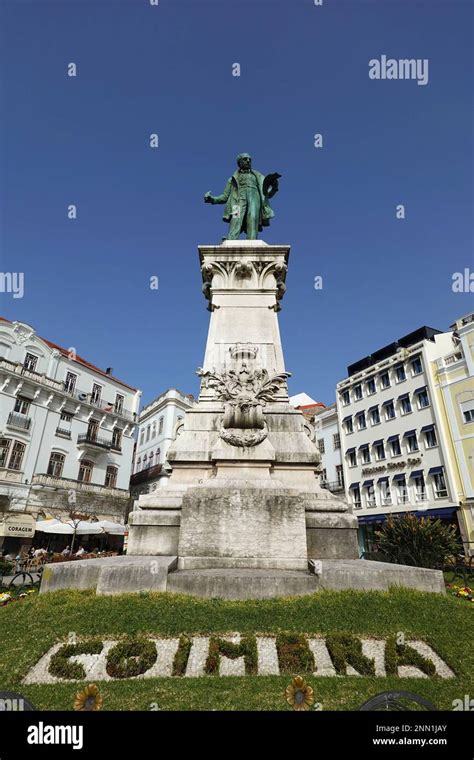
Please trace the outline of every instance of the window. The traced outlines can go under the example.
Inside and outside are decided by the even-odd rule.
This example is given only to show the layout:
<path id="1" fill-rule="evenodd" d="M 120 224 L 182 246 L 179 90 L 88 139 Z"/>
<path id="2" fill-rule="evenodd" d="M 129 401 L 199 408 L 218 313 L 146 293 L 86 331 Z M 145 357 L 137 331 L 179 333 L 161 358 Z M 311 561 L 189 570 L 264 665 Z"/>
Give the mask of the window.
<path id="1" fill-rule="evenodd" d="M 362 393 L 362 388 L 360 384 L 359 384 L 355 386 L 354 387 L 354 396 L 355 400 L 361 400 L 363 396 Z"/>
<path id="2" fill-rule="evenodd" d="M 380 423 L 380 415 L 378 407 L 374 407 L 370 412 L 371 416 L 371 423 L 372 425 L 376 425 Z"/>
<path id="3" fill-rule="evenodd" d="M 322 469 L 320 476 L 322 485 L 323 484 L 327 483 L 327 473 L 326 469 Z"/>
<path id="4" fill-rule="evenodd" d="M 106 469 L 105 482 L 105 486 L 109 488 L 116 488 L 118 468 L 116 466 L 108 465 Z"/>
<path id="5" fill-rule="evenodd" d="M 343 405 L 346 406 L 350 404 L 350 395 L 348 390 L 346 390 L 342 392 L 341 396 Z"/>
<path id="6" fill-rule="evenodd" d="M 101 398 L 102 388 L 99 384 L 94 383 L 92 387 L 91 398 L 91 403 L 95 405 L 99 405 Z"/>
<path id="7" fill-rule="evenodd" d="M 350 488 L 354 508 L 356 509 L 360 509 L 361 507 L 361 496 L 360 489 L 358 485 L 356 485 Z"/>
<path id="8" fill-rule="evenodd" d="M 413 376 L 421 374 L 423 371 L 422 361 L 420 355 L 418 355 L 411 360 L 411 366 L 412 374 Z"/>
<path id="9" fill-rule="evenodd" d="M 91 419 L 88 424 L 87 436 L 87 440 L 92 441 L 92 442 L 97 440 L 97 436 L 99 427 L 99 423 L 97 420 Z"/>
<path id="10" fill-rule="evenodd" d="M 369 464 L 371 461 L 370 452 L 368 444 L 360 447 L 362 458 L 362 463 L 365 464 Z"/>
<path id="11" fill-rule="evenodd" d="M 420 409 L 425 408 L 430 406 L 429 398 L 428 393 L 426 387 L 418 389 L 415 393 L 418 399 L 418 408 Z"/>
<path id="12" fill-rule="evenodd" d="M 156 429 L 157 427 L 156 422 L 155 420 L 152 424 L 152 428 L 151 437 L 154 438 L 156 437 Z"/>
<path id="13" fill-rule="evenodd" d="M 58 452 L 52 452 L 50 456 L 47 472 L 48 475 L 59 478 L 62 476 L 63 468 L 65 459 L 65 455 Z"/>
<path id="14" fill-rule="evenodd" d="M 370 378 L 367 382 L 366 384 L 367 394 L 370 395 L 374 394 L 376 391 L 376 387 L 375 378 Z"/>
<path id="15" fill-rule="evenodd" d="M 411 475 L 415 485 L 415 498 L 416 502 L 422 502 L 427 500 L 427 497 L 425 483 L 423 473 L 418 474 Z"/>
<path id="16" fill-rule="evenodd" d="M 395 370 L 396 382 L 398 383 L 402 382 L 406 380 L 406 374 L 405 369 L 403 364 L 402 364 L 395 366 Z"/>
<path id="17" fill-rule="evenodd" d="M 400 397 L 401 409 L 402 416 L 408 414 L 412 412 L 412 408 L 409 396 L 407 393 L 406 395 Z"/>
<path id="18" fill-rule="evenodd" d="M 7 464 L 8 456 L 11 443 L 11 439 L 5 438 L 0 438 L 0 467 L 6 468 Z"/>
<path id="19" fill-rule="evenodd" d="M 384 445 L 383 441 L 379 441 L 374 443 L 374 445 L 376 460 L 379 461 L 385 459 L 385 452 Z"/>
<path id="20" fill-rule="evenodd" d="M 390 379 L 388 371 L 381 373 L 380 376 L 381 385 L 383 389 L 390 387 L 391 383 L 390 384 Z"/>
<path id="21" fill-rule="evenodd" d="M 152 467 L 153 465 L 154 456 L 154 452 L 152 451 L 151 450 L 149 457 L 149 467 Z"/>
<path id="22" fill-rule="evenodd" d="M 353 425 L 352 417 L 348 417 L 345 421 L 345 426 L 347 435 L 348 434 L 353 433 L 354 430 Z"/>
<path id="23" fill-rule="evenodd" d="M 136 462 L 136 467 L 135 471 L 138 472 L 140 471 L 141 467 L 141 461 L 142 463 L 141 457 L 138 457 L 137 461 Z"/>
<path id="24" fill-rule="evenodd" d="M 474 407 L 472 408 L 463 410 L 463 415 L 464 423 L 469 423 L 474 421 Z"/>
<path id="25" fill-rule="evenodd" d="M 151 425 L 147 425 L 146 432 L 146 439 L 147 443 L 150 439 L 151 431 Z"/>
<path id="26" fill-rule="evenodd" d="M 156 464 L 159 464 L 160 458 L 160 449 L 159 447 L 156 451 Z"/>
<path id="27" fill-rule="evenodd" d="M 393 401 L 391 401 L 384 404 L 385 412 L 385 417 L 386 421 L 388 421 L 394 419 L 396 415 Z"/>
<path id="28" fill-rule="evenodd" d="M 148 456 L 146 453 L 143 458 L 143 468 L 145 471 L 148 467 Z"/>
<path id="29" fill-rule="evenodd" d="M 143 445 L 144 441 L 145 433 L 145 428 L 142 428 L 140 432 L 140 445 Z"/>
<path id="30" fill-rule="evenodd" d="M 341 448 L 340 435 L 339 433 L 335 433 L 337 434 L 333 434 L 333 449 L 336 450 L 340 449 Z"/>
<path id="31" fill-rule="evenodd" d="M 27 415 L 30 407 L 30 401 L 21 397 L 18 397 L 15 402 L 14 411 L 23 415 Z"/>
<path id="32" fill-rule="evenodd" d="M 325 444 L 324 439 L 318 439 L 317 443 L 318 443 L 319 452 L 322 454 L 326 453 L 325 452 Z"/>
<path id="33" fill-rule="evenodd" d="M 68 371 L 66 373 L 66 377 L 64 383 L 64 387 L 66 392 L 72 394 L 74 393 L 76 387 L 77 375 Z"/>
<path id="34" fill-rule="evenodd" d="M 159 419 L 159 427 L 158 432 L 159 436 L 163 431 L 163 427 L 164 419 L 165 418 L 161 417 Z"/>
<path id="35" fill-rule="evenodd" d="M 343 486 L 344 482 L 343 472 L 343 468 L 342 465 L 336 465 L 336 479 L 339 486 Z"/>
<path id="36" fill-rule="evenodd" d="M 348 458 L 350 468 L 351 467 L 355 467 L 357 464 L 357 460 L 355 448 L 354 448 L 347 450 L 346 454 Z"/>
<path id="37" fill-rule="evenodd" d="M 93 469 L 93 462 L 88 460 L 83 460 L 80 464 L 78 478 L 79 482 L 87 483 L 91 482 Z"/>
<path id="38" fill-rule="evenodd" d="M 120 451 L 121 449 L 122 433 L 123 433 L 122 429 L 116 427 L 116 428 L 113 429 L 112 436 L 112 441 L 111 448 Z"/>
<path id="39" fill-rule="evenodd" d="M 361 430 L 366 429 L 367 425 L 365 416 L 365 412 L 362 412 L 356 415 L 358 423 L 358 429 Z"/>
<path id="40" fill-rule="evenodd" d="M 389 480 L 388 478 L 384 478 L 379 480 L 381 500 L 382 506 L 388 506 L 392 504 L 392 498 Z"/>
<path id="41" fill-rule="evenodd" d="M 434 482 L 435 494 L 436 498 L 442 498 L 447 497 L 448 494 L 445 479 L 444 473 L 445 472 L 441 471 L 434 474 Z"/>
<path id="42" fill-rule="evenodd" d="M 390 443 L 391 447 L 391 453 L 392 457 L 400 456 L 402 452 L 401 453 L 401 448 L 399 439 L 398 435 L 393 437 L 394 438 L 388 439 Z"/>
<path id="43" fill-rule="evenodd" d="M 71 413 L 63 412 L 62 412 L 60 416 L 60 420 L 63 422 L 67 423 L 71 423 L 73 418 L 73 416 Z"/>
<path id="44" fill-rule="evenodd" d="M 408 490 L 407 488 L 405 474 L 401 477 L 396 479 L 397 500 L 398 504 L 404 504 L 408 503 L 409 499 Z"/>
<path id="45" fill-rule="evenodd" d="M 22 443 L 16 440 L 13 445 L 12 451 L 9 462 L 8 468 L 12 470 L 19 471 L 21 470 L 22 461 L 26 446 Z"/>
<path id="46" fill-rule="evenodd" d="M 415 431 L 411 431 L 405 434 L 408 452 L 411 453 L 415 452 L 419 450 L 416 432 Z"/>
<path id="47" fill-rule="evenodd" d="M 30 371 L 36 371 L 37 361 L 38 361 L 38 357 L 32 354 L 27 352 L 24 359 L 23 368 Z"/>
<path id="48" fill-rule="evenodd" d="M 120 394 L 117 393 L 115 399 L 114 410 L 117 414 L 121 414 L 123 411 L 124 400 L 124 396 Z"/>
<path id="49" fill-rule="evenodd" d="M 366 507 L 370 508 L 376 506 L 376 502 L 375 491 L 372 480 L 364 482 L 364 486 L 365 494 Z"/>
<path id="50" fill-rule="evenodd" d="M 425 430 L 422 429 L 425 435 L 425 444 L 426 448 L 433 448 L 438 445 L 436 433 L 433 425 Z"/>

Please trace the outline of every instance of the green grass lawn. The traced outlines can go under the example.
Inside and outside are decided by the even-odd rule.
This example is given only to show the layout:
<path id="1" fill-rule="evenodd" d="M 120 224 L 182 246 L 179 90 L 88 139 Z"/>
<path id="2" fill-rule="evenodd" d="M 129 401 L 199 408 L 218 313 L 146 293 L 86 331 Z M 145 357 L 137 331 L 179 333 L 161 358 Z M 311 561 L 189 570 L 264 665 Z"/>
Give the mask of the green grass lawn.
<path id="1" fill-rule="evenodd" d="M 447 681 L 437 677 L 422 679 L 341 676 L 330 678 L 309 676 L 305 679 L 314 689 L 316 701 L 326 710 L 356 709 L 368 698 L 382 691 L 397 689 L 413 691 L 434 702 L 439 709 L 452 709 L 452 701 L 474 693 L 473 605 L 461 599 L 398 589 L 387 592 L 324 592 L 300 598 L 239 602 L 200 599 L 182 595 L 147 593 L 103 597 L 88 591 L 79 592 L 63 591 L 31 597 L 0 608 L 0 690 L 20 691 L 39 709 L 69 710 L 83 682 L 23 686 L 21 681 L 28 671 L 56 641 L 64 641 L 71 631 L 78 636 L 100 636 L 111 638 L 136 633 L 162 635 L 241 632 L 264 633 L 290 632 L 327 634 L 334 632 L 353 633 L 367 637 L 384 637 L 403 632 L 406 638 L 422 638 L 442 657 L 456 674 L 456 678 Z M 292 676 L 269 676 L 133 679 L 97 683 L 104 697 L 104 710 L 148 710 L 153 703 L 162 710 L 287 710 L 284 691 Z"/>

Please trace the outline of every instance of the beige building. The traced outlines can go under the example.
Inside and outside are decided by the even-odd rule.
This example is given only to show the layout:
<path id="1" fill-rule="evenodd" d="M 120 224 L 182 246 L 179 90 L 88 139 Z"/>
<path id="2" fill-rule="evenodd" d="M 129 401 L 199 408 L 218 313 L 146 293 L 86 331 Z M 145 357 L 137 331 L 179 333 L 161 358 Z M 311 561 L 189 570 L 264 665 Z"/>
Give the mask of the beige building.
<path id="1" fill-rule="evenodd" d="M 453 348 L 449 353 L 432 362 L 431 367 L 440 420 L 449 454 L 455 489 L 460 509 L 460 515 L 464 528 L 467 554 L 474 555 L 474 312 L 457 320 L 452 327 Z"/>

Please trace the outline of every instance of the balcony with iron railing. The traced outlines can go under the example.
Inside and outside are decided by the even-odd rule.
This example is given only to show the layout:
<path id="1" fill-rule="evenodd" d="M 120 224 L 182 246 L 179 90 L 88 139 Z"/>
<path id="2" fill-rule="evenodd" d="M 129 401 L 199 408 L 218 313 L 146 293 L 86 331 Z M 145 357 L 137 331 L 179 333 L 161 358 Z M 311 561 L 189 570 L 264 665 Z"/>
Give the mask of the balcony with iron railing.
<path id="1" fill-rule="evenodd" d="M 29 432 L 31 427 L 31 418 L 24 414 L 17 412 L 13 411 L 9 413 L 7 421 L 7 426 L 25 432 Z"/>
<path id="2" fill-rule="evenodd" d="M 133 486 L 145 482 L 154 478 L 160 475 L 162 471 L 162 465 L 158 464 L 147 468 L 136 473 L 131 476 L 130 483 Z"/>
<path id="3" fill-rule="evenodd" d="M 58 426 L 56 430 L 56 435 L 60 437 L 71 439 L 71 430 L 66 429 Z"/>
<path id="4" fill-rule="evenodd" d="M 80 481 L 68 478 L 55 476 L 44 474 L 35 474 L 32 478 L 32 485 L 35 486 L 55 488 L 70 490 L 70 489 L 79 491 L 120 497 L 125 498 L 129 498 L 129 493 L 128 489 L 124 489 L 97 484 L 89 482 Z"/>
<path id="5" fill-rule="evenodd" d="M 95 449 L 96 448 L 107 450 L 110 450 L 112 447 L 112 440 L 108 440 L 93 433 L 88 432 L 84 434 L 79 434 L 77 438 L 77 443 L 78 447 L 91 448 Z"/>
<path id="6" fill-rule="evenodd" d="M 321 481 L 321 487 L 333 493 L 339 493 L 345 490 L 343 482 L 337 481 Z"/>
<path id="7" fill-rule="evenodd" d="M 70 397 L 77 401 L 87 404 L 103 411 L 111 413 L 130 421 L 137 421 L 137 414 L 123 409 L 120 404 L 107 402 L 100 399 L 92 399 L 92 392 L 81 391 L 74 388 L 67 387 L 65 382 L 50 378 L 44 374 L 25 368 L 23 364 L 10 361 L 4 358 L 0 358 L 0 369 L 29 380 L 35 383 Z"/>

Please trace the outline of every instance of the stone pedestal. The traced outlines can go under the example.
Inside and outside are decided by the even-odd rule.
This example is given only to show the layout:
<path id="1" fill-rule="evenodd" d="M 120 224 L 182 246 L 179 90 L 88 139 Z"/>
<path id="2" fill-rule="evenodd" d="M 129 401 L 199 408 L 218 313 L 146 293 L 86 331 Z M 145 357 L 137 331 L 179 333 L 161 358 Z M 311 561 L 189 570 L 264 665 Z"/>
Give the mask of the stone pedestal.
<path id="1" fill-rule="evenodd" d="M 198 371 L 202 381 L 197 405 L 187 411 L 167 456 L 172 471 L 166 487 L 139 497 L 129 518 L 128 557 L 48 565 L 43 575 L 42 592 L 63 588 L 96 588 L 97 593 L 156 590 L 235 599 L 258 599 L 315 592 L 326 588 L 387 589 L 396 584 L 443 593 L 444 587 L 441 572 L 358 560 L 357 521 L 347 503 L 319 486 L 320 456 L 314 438 L 314 430 L 289 403 L 285 368 L 277 316 L 284 293 L 290 247 L 255 241 L 227 241 L 219 246 L 199 247 L 203 289 L 211 314 L 203 368 Z M 309 572 L 308 560 L 316 561 Z"/>
<path id="2" fill-rule="evenodd" d="M 260 241 L 226 241 L 220 246 L 199 246 L 203 288 L 211 316 L 203 366 L 198 372 L 202 379 L 198 404 L 187 412 L 167 456 L 173 471 L 165 490 L 140 497 L 131 515 L 128 554 L 177 555 L 179 570 L 222 568 L 274 569 L 307 571 L 308 559 L 357 559 L 357 521 L 347 504 L 319 486 L 320 457 L 311 425 L 289 403 L 287 381 L 277 315 L 284 293 L 290 246 L 270 245 Z"/>

